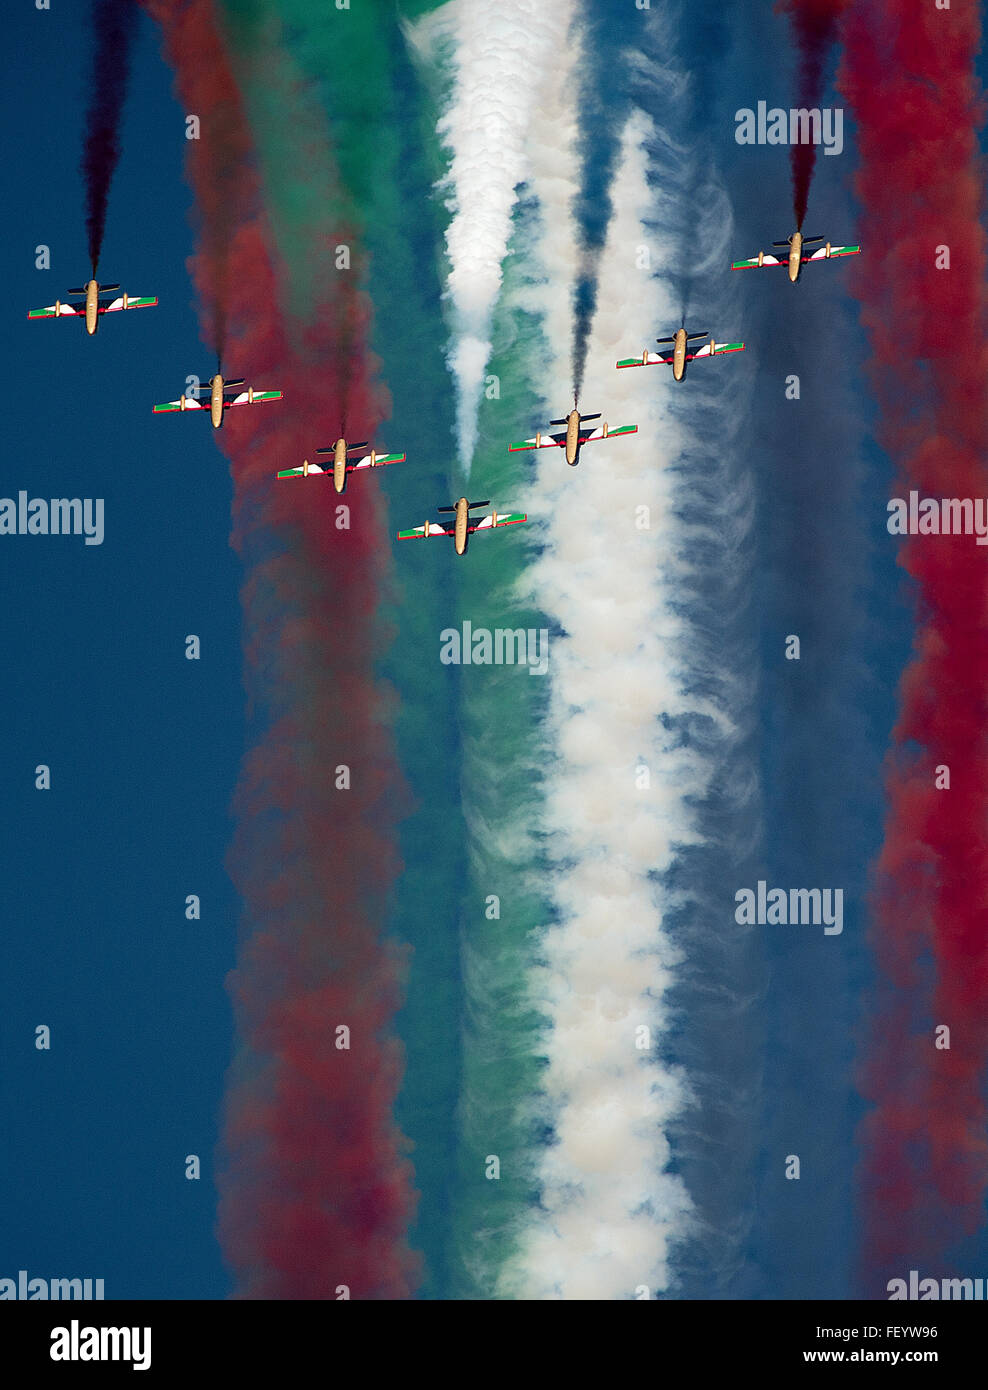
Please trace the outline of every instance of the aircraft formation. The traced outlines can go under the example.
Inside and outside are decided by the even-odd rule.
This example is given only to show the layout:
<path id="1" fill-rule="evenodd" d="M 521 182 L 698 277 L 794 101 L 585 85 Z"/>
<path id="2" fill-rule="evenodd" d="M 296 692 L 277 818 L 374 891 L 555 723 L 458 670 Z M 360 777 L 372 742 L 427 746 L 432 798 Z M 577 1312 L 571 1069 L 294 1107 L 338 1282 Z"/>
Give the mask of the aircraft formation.
<path id="1" fill-rule="evenodd" d="M 599 413 L 582 415 L 576 404 L 566 416 L 549 421 L 550 430 L 508 445 L 509 453 L 551 447 L 562 448 L 567 465 L 577 466 L 585 444 L 638 433 L 635 423 L 611 428 Z M 241 379 L 225 379 L 219 370 L 204 384 L 191 385 L 179 399 L 153 406 L 154 414 L 208 409 L 213 428 L 221 428 L 226 409 L 283 399 L 282 390 L 258 390 Z M 331 477 L 336 492 L 342 495 L 352 472 L 406 461 L 405 453 L 377 452 L 368 441 L 349 443 L 342 435 L 333 445 L 317 448 L 315 454 L 328 458 L 325 465 L 304 460 L 301 465 L 278 471 L 277 479 Z M 57 301 L 51 306 L 29 311 L 28 319 L 84 317 L 87 334 L 95 335 L 102 314 L 158 305 L 157 297 L 131 297 L 116 284 L 101 285 L 94 276 L 83 286 L 66 292 L 73 304 Z M 718 342 L 707 332 L 689 332 L 684 324 L 671 336 L 657 339 L 658 353 L 645 348 L 639 356 L 617 361 L 616 369 L 656 365 L 671 365 L 675 382 L 684 380 L 687 363 L 745 350 L 744 342 Z M 433 521 L 398 532 L 397 539 L 453 538 L 456 555 L 464 556 L 472 533 L 526 523 L 526 514 L 490 512 L 479 518 L 472 515 L 473 509 L 490 506 L 490 499 L 473 503 L 463 495 L 454 504 L 437 507 L 437 513 L 452 516 L 452 526 Z M 805 236 L 798 229 L 785 240 L 771 243 L 785 255 L 761 251 L 753 258 L 732 262 L 732 270 L 785 265 L 791 283 L 797 283 L 805 263 L 858 254 L 861 246 L 835 246 L 821 236 Z"/>

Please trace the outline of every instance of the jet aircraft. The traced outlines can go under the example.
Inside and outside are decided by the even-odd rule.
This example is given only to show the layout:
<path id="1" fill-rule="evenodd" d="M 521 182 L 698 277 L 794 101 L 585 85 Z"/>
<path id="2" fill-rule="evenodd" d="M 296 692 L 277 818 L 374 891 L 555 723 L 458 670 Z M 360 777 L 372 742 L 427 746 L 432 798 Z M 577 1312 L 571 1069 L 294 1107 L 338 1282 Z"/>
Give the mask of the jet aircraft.
<path id="1" fill-rule="evenodd" d="M 550 447 L 564 448 L 567 465 L 575 466 L 578 462 L 581 448 L 587 443 L 637 432 L 637 425 L 627 425 L 610 429 L 606 422 L 589 430 L 584 428 L 586 422 L 600 420 L 601 414 L 582 415 L 576 407 L 565 417 L 550 421 L 550 426 L 565 426 L 565 430 L 543 433 L 538 431 L 534 438 L 513 443 L 508 446 L 511 452 Z"/>
<path id="2" fill-rule="evenodd" d="M 358 469 L 388 465 L 406 460 L 405 453 L 378 453 L 372 448 L 368 454 L 361 453 L 371 447 L 365 442 L 349 445 L 342 436 L 332 446 L 316 449 L 318 455 L 333 455 L 333 465 L 327 467 L 304 460 L 302 465 L 279 471 L 277 475 L 279 479 L 314 475 L 331 476 L 337 493 L 344 493 L 348 475 Z M 352 454 L 363 455 L 351 463 L 347 457 Z"/>
<path id="3" fill-rule="evenodd" d="M 732 269 L 757 268 L 764 266 L 787 265 L 790 282 L 795 284 L 799 278 L 803 263 L 857 254 L 861 251 L 860 245 L 834 246 L 829 242 L 813 251 L 805 250 L 809 244 L 825 241 L 822 236 L 805 236 L 798 230 L 785 240 L 772 242 L 774 248 L 788 248 L 788 255 L 780 257 L 760 250 L 756 258 L 732 262 Z"/>
<path id="4" fill-rule="evenodd" d="M 125 292 L 119 294 L 120 286 L 115 284 L 101 285 L 93 277 L 84 286 L 68 290 L 68 298 L 82 299 L 84 303 L 72 305 L 57 300 L 53 306 L 29 311 L 28 316 L 29 320 L 70 316 L 84 317 L 88 335 L 95 335 L 99 324 L 99 318 L 102 314 L 144 307 L 155 307 L 158 302 L 157 297 L 131 297 Z"/>
<path id="5" fill-rule="evenodd" d="M 710 337 L 707 332 L 690 333 L 682 326 L 673 337 L 656 339 L 660 347 L 672 344 L 672 351 L 655 353 L 645 349 L 639 357 L 621 360 L 616 363 L 617 369 L 648 365 L 663 364 L 672 365 L 674 378 L 677 382 L 683 379 L 688 361 L 745 350 L 744 342 L 718 343 L 712 339 L 694 351 L 690 350 L 690 343 Z"/>
<path id="6" fill-rule="evenodd" d="M 251 387 L 241 391 L 245 384 L 242 379 L 234 380 L 225 379 L 218 371 L 207 383 L 190 387 L 188 392 L 176 400 L 153 406 L 153 413 L 165 413 L 179 411 L 209 409 L 213 428 L 222 426 L 225 410 L 235 406 L 248 405 L 265 401 L 283 399 L 281 390 L 258 391 Z M 209 392 L 208 400 L 200 399 L 200 393 Z"/>
<path id="7" fill-rule="evenodd" d="M 438 513 L 454 513 L 454 525 L 450 528 L 427 520 L 424 525 L 397 532 L 398 539 L 415 538 L 429 538 L 437 536 L 453 536 L 456 555 L 462 555 L 466 552 L 469 535 L 477 531 L 523 523 L 528 520 L 525 514 L 498 514 L 495 510 L 479 519 L 472 518 L 470 513 L 473 508 L 490 506 L 489 500 L 470 502 L 465 496 L 458 499 L 454 505 L 437 507 Z"/>

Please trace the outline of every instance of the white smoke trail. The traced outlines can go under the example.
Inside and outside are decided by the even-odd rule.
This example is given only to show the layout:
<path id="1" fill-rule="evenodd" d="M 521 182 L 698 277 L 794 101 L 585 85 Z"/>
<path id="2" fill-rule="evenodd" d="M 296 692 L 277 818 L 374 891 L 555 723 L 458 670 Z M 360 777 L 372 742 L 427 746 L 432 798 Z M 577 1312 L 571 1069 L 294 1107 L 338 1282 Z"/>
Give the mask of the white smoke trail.
<path id="1" fill-rule="evenodd" d="M 638 435 L 587 446 L 577 469 L 568 469 L 559 452 L 541 451 L 527 512 L 544 527 L 546 550 L 527 577 L 538 604 L 561 631 L 552 642 L 546 819 L 557 922 L 545 931 L 532 994 L 548 1021 L 542 1114 L 556 1136 L 540 1161 L 541 1209 L 521 1233 L 520 1252 L 502 1274 L 501 1294 L 529 1298 L 606 1299 L 651 1296 L 670 1285 L 670 1251 L 692 1228 L 691 1202 L 681 1179 L 669 1171 L 668 1129 L 691 1099 L 685 1077 L 658 1060 L 668 1019 L 664 998 L 680 962 L 666 925 L 673 903 L 660 878 L 698 834 L 692 807 L 717 773 L 716 760 L 683 740 L 682 720 L 705 719 L 721 741 L 735 735 L 722 700 L 700 694 L 689 662 L 693 639 L 681 600 L 696 579 L 687 557 L 696 536 L 677 513 L 681 499 L 683 456 L 694 444 L 663 367 L 616 372 L 614 363 L 679 326 L 681 298 L 642 265 L 673 266 L 679 248 L 653 226 L 657 200 L 648 187 L 646 144 L 659 138 L 650 120 L 637 110 L 626 125 L 612 196 L 615 210 L 600 267 L 599 293 L 581 410 L 602 411 L 611 425 L 638 423 Z M 537 142 L 530 145 L 531 185 L 543 208 L 543 232 L 535 252 L 544 273 L 518 306 L 542 313 L 551 355 L 544 374 L 546 419 L 567 409 L 573 278 L 580 258 L 572 219 L 576 126 L 571 84 L 562 79 L 544 101 Z M 695 367 L 696 374 L 730 367 L 731 358 Z M 657 72 L 654 81 L 677 82 L 674 72 Z"/>
<path id="2" fill-rule="evenodd" d="M 446 292 L 451 305 L 453 340 L 448 359 L 457 389 L 456 428 L 459 460 L 467 473 L 477 442 L 477 419 L 491 348 L 491 319 L 502 284 L 502 264 L 507 252 L 518 185 L 528 177 L 526 144 L 530 126 L 539 109 L 542 91 L 565 50 L 573 12 L 573 0 L 544 4 L 539 0 L 454 0 L 406 31 L 418 53 L 432 56 L 442 47 L 451 53 L 454 76 L 450 102 L 437 127 L 450 158 L 449 172 L 441 184 L 452 216 L 445 236 L 449 267 Z"/>

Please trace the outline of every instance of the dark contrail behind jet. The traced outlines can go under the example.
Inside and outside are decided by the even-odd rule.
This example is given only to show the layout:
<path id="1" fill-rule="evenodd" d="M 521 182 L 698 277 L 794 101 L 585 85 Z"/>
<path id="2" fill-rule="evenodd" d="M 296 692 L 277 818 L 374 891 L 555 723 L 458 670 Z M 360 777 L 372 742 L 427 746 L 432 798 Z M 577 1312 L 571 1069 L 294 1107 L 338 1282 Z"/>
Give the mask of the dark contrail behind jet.
<path id="1" fill-rule="evenodd" d="M 87 227 L 90 262 L 95 277 L 103 240 L 110 184 L 120 156 L 119 129 L 130 69 L 131 54 L 138 23 L 139 7 L 135 0 L 93 0 L 92 13 L 95 41 L 82 164 L 86 187 Z"/>

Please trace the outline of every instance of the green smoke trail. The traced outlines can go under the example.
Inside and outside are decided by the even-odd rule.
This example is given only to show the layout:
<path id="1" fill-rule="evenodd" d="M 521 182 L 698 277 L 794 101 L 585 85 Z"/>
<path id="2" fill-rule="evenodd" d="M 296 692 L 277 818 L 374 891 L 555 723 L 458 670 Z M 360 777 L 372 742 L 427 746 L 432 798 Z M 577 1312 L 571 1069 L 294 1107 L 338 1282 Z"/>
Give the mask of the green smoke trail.
<path id="1" fill-rule="evenodd" d="M 463 1062 L 454 1234 L 456 1257 L 455 1297 L 494 1298 L 502 1269 L 515 1252 L 515 1237 L 536 1194 L 533 1178 L 535 1148 L 547 1138 L 533 1106 L 541 1069 L 540 1020 L 529 1001 L 528 984 L 546 911 L 541 892 L 542 849 L 534 829 L 542 794 L 539 731 L 546 694 L 545 677 L 529 675 L 524 666 L 461 666 L 459 688 L 463 756 L 461 782 L 469 845 L 468 889 L 461 914 L 461 954 L 464 984 Z M 508 453 L 507 445 L 518 422 L 532 418 L 536 400 L 529 383 L 541 351 L 541 327 L 532 317 L 507 307 L 525 274 L 523 256 L 508 255 L 500 307 L 495 312 L 489 370 L 498 394 L 487 397 L 481 406 L 479 443 L 470 479 L 471 497 L 489 498 L 498 510 L 522 510 L 529 456 Z M 538 517 L 530 517 L 526 527 L 477 538 L 460 587 L 453 627 L 469 619 L 475 628 L 539 629 L 545 620 L 516 597 L 517 586 L 538 543 Z M 530 208 L 516 208 L 513 252 L 527 243 Z M 493 896 L 498 899 L 500 917 L 491 921 L 484 909 Z M 499 1177 L 488 1177 L 488 1156 L 498 1157 Z"/>
<path id="2" fill-rule="evenodd" d="M 427 1297 L 491 1297 L 532 1195 L 532 1148 L 543 1136 L 529 1106 L 538 1078 L 538 1021 L 527 1001 L 526 984 L 545 910 L 538 893 L 538 848 L 528 830 L 540 792 L 533 738 L 543 694 L 542 680 L 514 667 L 442 667 L 438 661 L 439 632 L 469 619 L 476 627 L 539 627 L 541 623 L 513 597 L 531 542 L 524 529 L 476 537 L 468 557 L 459 563 L 445 543 L 398 547 L 399 591 L 392 611 L 398 634 L 386 666 L 402 696 L 398 727 L 403 763 L 420 805 L 402 835 L 406 866 L 395 925 L 415 947 L 402 1030 L 409 1060 L 397 1119 L 415 1143 L 416 1176 L 422 1195 L 415 1237 L 428 1258 Z M 438 281 L 446 213 L 430 187 L 445 170 L 435 135 L 437 108 L 424 100 L 398 31 L 386 45 L 378 22 L 340 51 L 336 15 L 317 21 L 304 0 L 282 0 L 281 10 L 301 67 L 316 78 L 327 109 L 345 185 L 363 219 L 370 267 L 368 284 L 376 306 L 375 338 L 395 400 L 395 442 L 409 452 L 409 467 L 389 472 L 386 487 L 398 525 L 415 524 L 462 490 L 455 461 L 447 453 L 453 407 Z M 485 403 L 471 495 L 491 499 L 499 509 L 516 509 L 525 465 L 505 448 L 518 420 L 530 418 L 529 347 L 540 337 L 535 323 L 508 312 L 495 319 L 493 372 L 500 377 L 500 396 Z M 492 894 L 501 899 L 500 919 L 488 920 L 484 904 Z M 491 1153 L 501 1162 L 497 1181 L 484 1176 Z M 518 268 L 505 279 L 506 291 L 523 272 Z"/>

